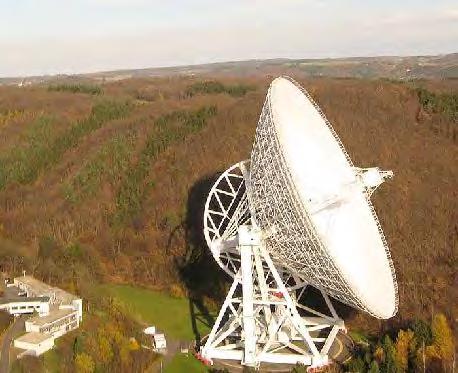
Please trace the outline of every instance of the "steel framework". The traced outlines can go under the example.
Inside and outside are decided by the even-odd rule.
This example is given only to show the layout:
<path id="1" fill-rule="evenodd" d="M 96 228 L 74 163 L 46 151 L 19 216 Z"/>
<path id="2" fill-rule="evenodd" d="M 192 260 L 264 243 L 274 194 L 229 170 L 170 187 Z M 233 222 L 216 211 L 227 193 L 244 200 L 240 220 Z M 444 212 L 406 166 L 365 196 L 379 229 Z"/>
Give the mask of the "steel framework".
<path id="1" fill-rule="evenodd" d="M 207 244 L 211 251 L 215 259 L 222 269 L 233 278 L 240 268 L 240 254 L 237 247 L 237 242 L 238 226 L 251 223 L 251 218 L 246 191 L 247 170 L 249 162 L 245 161 L 234 165 L 221 174 L 214 184 L 206 201 L 204 213 L 204 233 Z"/>
<path id="2" fill-rule="evenodd" d="M 241 225 L 237 231 L 237 247 L 240 254 L 240 266 L 234 276 L 233 282 L 211 332 L 201 352 L 202 357 L 211 361 L 214 359 L 237 360 L 245 365 L 257 367 L 263 362 L 268 363 L 301 364 L 313 366 L 321 366 L 328 363 L 328 352 L 339 330 L 344 328 L 343 322 L 338 316 L 327 294 L 321 290 L 329 315 L 300 303 L 308 284 L 296 275 L 279 270 L 262 244 L 261 233 L 257 228 L 250 225 Z"/>
<path id="3" fill-rule="evenodd" d="M 327 294 L 320 290 L 330 315 L 327 315 L 301 303 L 303 295 L 309 284 L 280 263 L 273 260 L 262 244 L 264 238 L 262 232 L 257 228 L 248 203 L 247 186 L 249 179 L 249 161 L 244 161 L 234 165 L 220 175 L 210 191 L 205 207 L 204 218 L 204 232 L 207 243 L 216 261 L 234 280 L 211 332 L 201 352 L 202 356 L 208 360 L 219 359 L 238 360 L 243 364 L 257 367 L 261 362 L 313 365 L 322 365 L 328 362 L 327 354 L 339 330 L 344 327 L 343 321 L 338 317 Z"/>
<path id="4" fill-rule="evenodd" d="M 204 234 L 207 244 L 210 249 L 215 260 L 224 271 L 232 277 L 235 277 L 240 267 L 240 251 L 238 245 L 238 230 L 241 225 L 255 225 L 253 217 L 253 213 L 248 202 L 247 191 L 247 185 L 249 182 L 249 169 L 250 161 L 246 160 L 235 164 L 221 174 L 212 187 L 207 198 L 204 213 Z M 283 271 L 289 271 L 282 263 L 274 261 L 277 268 Z"/>

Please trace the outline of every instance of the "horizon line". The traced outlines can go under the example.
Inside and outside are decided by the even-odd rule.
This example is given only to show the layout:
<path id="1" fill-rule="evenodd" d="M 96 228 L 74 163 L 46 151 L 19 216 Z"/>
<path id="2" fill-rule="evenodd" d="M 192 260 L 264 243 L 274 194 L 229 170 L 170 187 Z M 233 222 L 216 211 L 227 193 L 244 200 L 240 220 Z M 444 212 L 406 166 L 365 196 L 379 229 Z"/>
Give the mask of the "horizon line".
<path id="1" fill-rule="evenodd" d="M 5 76 L 0 75 L 0 79 L 14 79 L 23 78 L 21 79 L 41 77 L 74 76 L 104 74 L 119 72 L 150 70 L 172 69 L 179 68 L 195 67 L 211 65 L 227 64 L 232 63 L 255 62 L 282 61 L 281 60 L 293 61 L 312 60 L 318 61 L 321 60 L 338 60 L 355 59 L 359 58 L 363 59 L 380 58 L 410 58 L 414 57 L 418 58 L 423 57 L 442 57 L 444 56 L 458 54 L 458 50 L 453 52 L 449 52 L 430 54 L 404 54 L 393 55 L 389 54 L 371 55 L 352 55 L 341 57 L 305 57 L 301 58 L 279 57 L 266 58 L 238 59 L 199 63 L 191 64 L 168 65 L 139 67 L 130 67 L 108 70 L 80 71 L 82 72 L 69 73 L 41 74 L 27 75 Z"/>

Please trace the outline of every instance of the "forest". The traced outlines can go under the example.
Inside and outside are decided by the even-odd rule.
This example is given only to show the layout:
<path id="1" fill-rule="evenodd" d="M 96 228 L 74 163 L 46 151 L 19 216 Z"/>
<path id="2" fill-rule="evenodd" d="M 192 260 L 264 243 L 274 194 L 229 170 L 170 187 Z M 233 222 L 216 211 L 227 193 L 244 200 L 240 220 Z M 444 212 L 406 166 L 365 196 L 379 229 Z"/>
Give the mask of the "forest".
<path id="1" fill-rule="evenodd" d="M 128 79 L 115 82 L 69 82 L 23 87 L 0 86 L 0 265 L 3 273 L 15 276 L 25 270 L 44 281 L 81 295 L 85 299 L 88 316 L 81 329 L 63 338 L 52 361 L 23 361 L 16 366 L 17 371 L 54 365 L 57 371 L 142 371 L 153 365 L 157 357 L 138 348 L 142 338 L 138 322 L 127 317 L 122 304 L 100 294 L 98 284 L 128 284 L 190 299 L 213 311 L 222 300 L 229 282 L 209 254 L 202 237 L 202 215 L 205 198 L 216 176 L 234 163 L 248 158 L 258 118 L 271 77 L 174 76 L 170 77 Z M 392 253 L 399 287 L 399 312 L 393 319 L 381 321 L 345 306 L 340 307 L 348 328 L 361 336 L 350 368 L 354 371 L 451 371 L 454 357 L 453 339 L 457 334 L 458 300 L 458 146 L 458 80 L 402 81 L 295 77 L 309 92 L 329 119 L 356 165 L 362 167 L 378 166 L 394 171 L 395 177 L 374 193 L 373 200 Z M 387 368 L 391 351 L 405 351 L 398 360 Z"/>

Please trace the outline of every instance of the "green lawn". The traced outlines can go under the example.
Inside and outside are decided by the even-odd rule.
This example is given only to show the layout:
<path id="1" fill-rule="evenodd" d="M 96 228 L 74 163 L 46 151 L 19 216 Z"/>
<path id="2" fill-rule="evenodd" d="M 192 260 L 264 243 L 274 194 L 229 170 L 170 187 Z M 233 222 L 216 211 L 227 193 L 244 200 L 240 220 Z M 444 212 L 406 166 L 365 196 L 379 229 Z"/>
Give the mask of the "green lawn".
<path id="1" fill-rule="evenodd" d="M 209 370 L 199 361 L 193 356 L 189 354 L 176 354 L 172 361 L 164 368 L 164 373 L 180 373 L 184 372 L 201 373 L 205 373 Z"/>
<path id="2" fill-rule="evenodd" d="M 101 286 L 103 290 L 110 293 L 114 297 L 127 306 L 130 312 L 139 319 L 149 325 L 153 325 L 174 339 L 189 340 L 196 339 L 192 327 L 192 319 L 190 313 L 190 304 L 188 299 L 184 298 L 175 298 L 161 292 L 125 285 L 116 285 L 108 284 Z M 201 322 L 197 320 L 197 328 L 202 336 L 209 332 L 209 328 Z"/>

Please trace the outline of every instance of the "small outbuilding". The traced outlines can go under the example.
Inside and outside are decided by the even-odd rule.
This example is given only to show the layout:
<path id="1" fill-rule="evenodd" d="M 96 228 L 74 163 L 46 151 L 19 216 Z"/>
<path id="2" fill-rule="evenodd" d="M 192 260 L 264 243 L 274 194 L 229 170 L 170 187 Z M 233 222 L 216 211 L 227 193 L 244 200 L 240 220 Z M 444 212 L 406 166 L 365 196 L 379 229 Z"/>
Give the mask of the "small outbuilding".
<path id="1" fill-rule="evenodd" d="M 49 350 L 53 348 L 54 344 L 54 336 L 36 332 L 30 332 L 14 340 L 14 347 L 25 350 L 28 355 L 38 356 Z"/>
<path id="2" fill-rule="evenodd" d="M 166 340 L 164 334 L 158 333 L 159 334 L 154 334 L 153 338 L 154 348 L 155 351 L 162 351 L 166 349 Z"/>
<path id="3" fill-rule="evenodd" d="M 143 330 L 144 334 L 148 335 L 152 335 L 156 334 L 156 327 L 154 326 L 150 326 L 148 327 Z"/>

